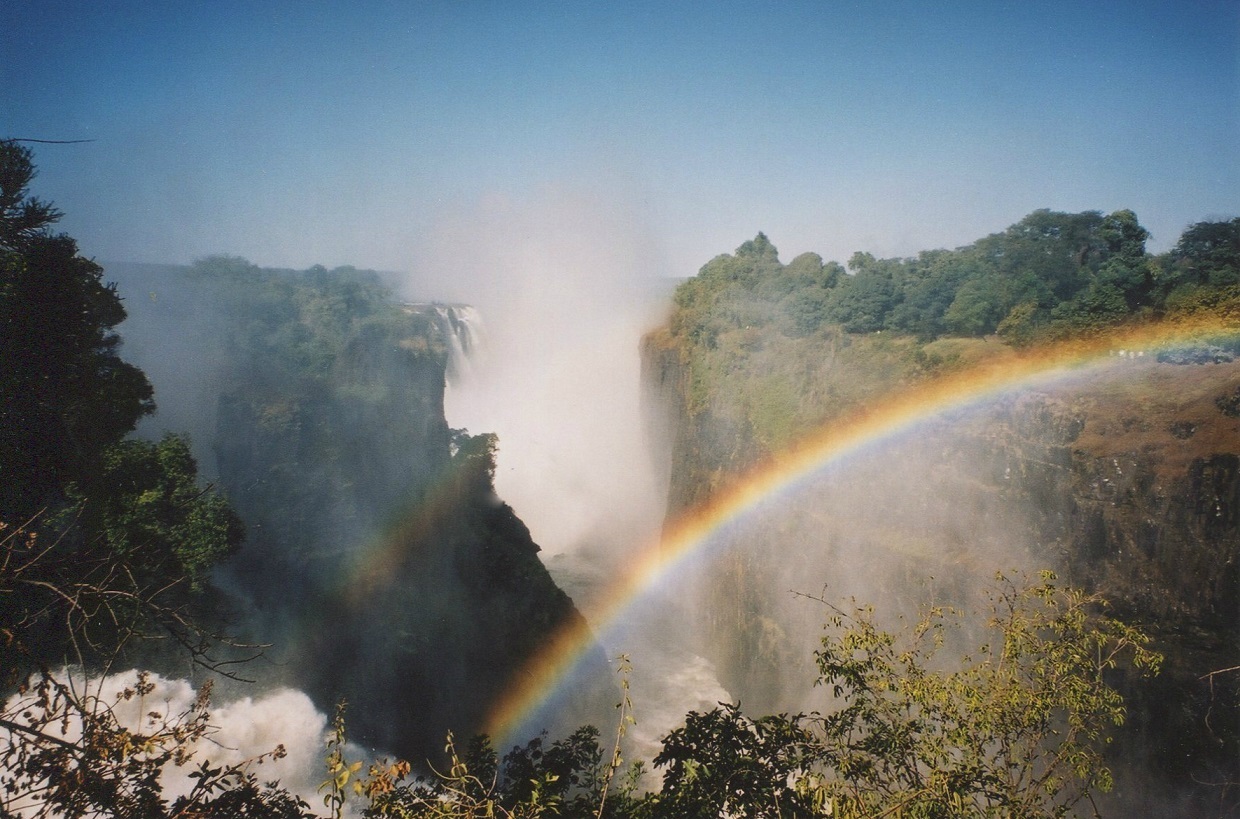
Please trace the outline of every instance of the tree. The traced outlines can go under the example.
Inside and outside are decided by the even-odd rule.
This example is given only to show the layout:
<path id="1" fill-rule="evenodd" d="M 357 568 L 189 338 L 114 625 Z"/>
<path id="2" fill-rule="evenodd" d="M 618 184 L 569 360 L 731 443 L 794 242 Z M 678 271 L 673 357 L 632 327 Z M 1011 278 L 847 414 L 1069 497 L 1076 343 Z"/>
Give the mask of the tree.
<path id="1" fill-rule="evenodd" d="M 49 204 L 28 196 L 28 188 L 36 173 L 31 151 L 12 140 L 0 140 L 0 247 L 16 248 L 44 234 L 47 226 L 59 220 L 62 214 Z"/>
<path id="2" fill-rule="evenodd" d="M 1123 209 L 1106 216 L 1098 228 L 1098 236 L 1104 244 L 1107 255 L 1098 272 L 1097 279 L 1090 289 L 1095 289 L 1099 283 L 1113 287 L 1122 295 L 1124 312 L 1129 312 L 1147 304 L 1155 283 L 1150 263 L 1145 251 L 1145 243 L 1150 234 L 1139 224 L 1133 210 Z"/>
<path id="3" fill-rule="evenodd" d="M 661 791 L 652 797 L 649 807 L 653 816 L 683 819 L 711 816 L 750 816 L 809 817 L 823 814 L 816 787 L 804 787 L 812 781 L 807 778 L 814 767 L 816 738 L 804 720 L 781 714 L 754 719 L 746 717 L 735 704 L 724 704 L 708 713 L 688 713 L 684 727 L 676 729 L 665 738 L 662 751 L 654 758 L 654 765 L 667 768 Z"/>
<path id="4" fill-rule="evenodd" d="M 99 500 L 92 502 L 90 493 L 74 485 L 69 492 L 83 506 L 81 514 L 90 522 L 90 529 L 103 533 L 107 549 L 128 558 L 135 569 L 170 578 L 184 578 L 187 589 L 199 590 L 205 585 L 209 569 L 236 550 L 244 537 L 244 525 L 225 499 L 197 485 L 197 465 L 185 438 L 168 433 L 159 443 L 128 439 L 106 450 L 99 479 L 110 489 L 95 493 Z"/>
<path id="5" fill-rule="evenodd" d="M 1040 209 L 1031 213 L 1002 233 L 989 236 L 975 243 L 974 247 L 1002 279 L 1023 280 L 1022 290 L 1034 285 L 1042 290 L 1039 300 L 1046 303 L 1068 300 L 1087 283 L 1090 271 L 1099 263 L 1104 252 L 1097 233 L 1104 220 L 1101 212 L 1089 211 L 1073 214 Z M 1016 304 L 1027 300 L 1033 293 L 1012 293 L 1012 302 L 1003 305 L 1003 314 Z"/>
<path id="6" fill-rule="evenodd" d="M 661 793 L 652 798 L 675 816 L 735 815 L 740 816 L 791 815 L 959 817 L 1038 817 L 1074 815 L 1075 808 L 1112 784 L 1102 753 L 1112 728 L 1124 722 L 1124 705 L 1109 678 L 1127 668 L 1156 673 L 1162 658 L 1147 648 L 1148 636 L 1108 616 L 1101 598 L 1057 585 L 1054 576 L 1046 572 L 1039 583 L 1020 588 L 1002 576 L 989 613 L 986 639 L 958 663 L 945 665 L 937 655 L 964 630 L 956 611 L 932 607 L 913 627 L 894 632 L 880 629 L 870 608 L 835 613 L 817 656 L 819 684 L 831 692 L 834 707 L 825 713 L 748 719 L 733 705 L 689 717 L 685 728 L 671 733 L 655 763 L 667 768 Z"/>
<path id="7" fill-rule="evenodd" d="M 1037 334 L 1040 327 L 1038 304 L 1034 300 L 1015 305 L 996 327 L 996 334 L 1008 344 L 1018 347 L 1027 347 L 1037 339 Z"/>
<path id="8" fill-rule="evenodd" d="M 885 328 L 889 312 L 896 306 L 898 295 L 894 279 L 900 266 L 899 260 L 876 260 L 868 254 L 857 253 L 851 258 L 849 264 L 851 275 L 844 277 L 838 286 L 831 291 L 827 306 L 828 315 L 834 320 L 842 324 L 846 331 L 854 333 L 872 332 Z"/>
<path id="9" fill-rule="evenodd" d="M 155 639 L 183 648 L 204 665 L 215 666 L 210 652 L 222 642 L 205 624 L 209 619 L 199 602 L 205 590 L 207 571 L 239 546 L 245 530 L 226 500 L 196 485 L 196 466 L 183 439 L 168 435 L 162 442 L 125 441 L 108 449 L 101 477 L 112 484 L 109 491 L 87 496 L 71 485 L 67 493 L 78 502 L 61 510 L 54 521 L 34 520 L 30 526 L 0 527 L 5 536 L 0 561 L 0 636 L 0 663 L 15 683 L 20 674 L 66 663 L 89 668 L 104 668 L 144 641 Z"/>
<path id="10" fill-rule="evenodd" d="M 979 275 L 976 255 L 957 251 L 923 251 L 915 260 L 908 260 L 901 284 L 902 295 L 899 303 L 890 316 L 888 324 L 891 329 L 914 334 L 924 340 L 932 340 L 947 330 L 944 317 L 962 283 Z"/>
<path id="11" fill-rule="evenodd" d="M 152 388 L 141 371 L 119 358 L 120 338 L 111 330 L 126 317 L 115 288 L 102 282 L 102 267 L 78 255 L 75 242 L 66 235 L 53 235 L 48 228 L 61 214 L 50 206 L 28 196 L 27 186 L 34 173 L 29 150 L 10 141 L 0 141 L 0 519 L 25 520 L 48 504 L 61 500 L 64 487 L 72 481 L 91 483 L 96 476 L 102 451 L 132 430 L 140 417 L 153 411 Z"/>
<path id="12" fill-rule="evenodd" d="M 470 435 L 466 429 L 451 429 L 451 452 L 457 480 L 475 494 L 486 496 L 493 492 L 498 446 L 498 436 L 494 433 L 481 433 L 477 435 Z"/>
<path id="13" fill-rule="evenodd" d="M 1226 221 L 1206 221 L 1195 223 L 1185 230 L 1170 254 L 1174 270 L 1184 284 L 1220 287 L 1240 284 L 1240 217 Z"/>
<path id="14" fill-rule="evenodd" d="M 944 325 L 954 333 L 964 336 L 981 336 L 993 331 L 1001 319 L 1012 308 L 1006 304 L 1010 300 L 1004 293 L 1004 282 L 993 278 L 973 278 L 964 282 L 956 292 L 954 299 L 944 313 Z"/>

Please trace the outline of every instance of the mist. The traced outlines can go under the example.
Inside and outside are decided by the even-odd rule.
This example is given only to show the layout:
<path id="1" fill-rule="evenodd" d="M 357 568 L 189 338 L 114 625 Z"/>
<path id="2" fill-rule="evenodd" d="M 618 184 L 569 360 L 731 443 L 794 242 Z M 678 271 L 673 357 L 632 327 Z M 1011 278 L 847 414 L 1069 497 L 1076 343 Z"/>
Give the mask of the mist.
<path id="1" fill-rule="evenodd" d="M 383 275 L 402 302 L 467 304 L 473 344 L 466 360 L 451 364 L 443 400 L 448 426 L 499 435 L 495 491 L 528 527 L 554 577 L 590 621 L 592 599 L 627 558 L 656 538 L 664 519 L 669 458 L 650 441 L 652 408 L 643 404 L 640 350 L 642 335 L 664 321 L 673 287 L 658 230 L 643 219 L 641 206 L 593 190 L 548 185 L 526 202 L 494 197 L 445 213 L 425 243 L 412 250 L 408 273 Z M 119 279 L 132 318 L 123 328 L 126 356 L 146 369 L 156 387 L 160 413 L 143 423 L 142 434 L 152 437 L 169 430 L 190 432 L 206 478 L 216 478 L 221 450 L 217 396 L 231 389 L 219 364 L 223 347 L 218 333 L 233 320 L 226 305 L 213 302 L 201 287 L 197 297 L 173 296 L 159 270 L 118 264 L 107 275 Z M 643 717 L 631 740 L 639 755 L 652 757 L 659 737 L 677 724 L 688 710 L 705 708 L 726 697 L 710 665 L 679 631 L 648 622 L 631 627 L 603 646 L 609 656 L 628 653 L 634 665 L 631 682 L 635 701 L 660 705 Z M 255 571 L 252 557 L 222 570 L 218 581 L 243 600 L 244 626 L 274 643 L 277 680 L 292 686 L 321 659 L 306 654 L 305 625 L 272 604 L 303 581 L 321 585 L 333 570 L 303 568 L 273 587 L 254 591 L 245 577 Z M 604 681 L 613 690 L 600 698 L 571 697 L 554 720 L 558 730 L 589 722 L 608 727 L 620 680 L 609 673 Z M 378 516 L 362 517 L 341 505 L 339 538 L 345 542 L 381 538 Z M 459 619 L 458 600 L 436 588 L 421 588 L 418 606 L 434 618 Z M 444 678 L 442 688 L 465 690 L 466 682 Z M 443 706 L 423 703 L 428 715 Z M 264 530 L 278 523 L 258 518 Z"/>
<path id="2" fill-rule="evenodd" d="M 323 780 L 327 718 L 303 692 L 287 688 L 274 688 L 253 696 L 230 693 L 210 698 L 210 725 L 205 735 L 185 748 L 186 760 L 181 766 L 169 762 L 162 770 L 163 797 L 170 801 L 191 792 L 197 782 L 191 775 L 207 761 L 216 767 L 239 766 L 256 775 L 260 782 L 279 781 L 290 793 L 313 805 L 321 800 L 319 785 Z M 150 735 L 183 722 L 201 693 L 189 681 L 148 673 L 143 680 L 150 692 L 134 695 L 140 677 L 136 670 L 96 677 L 83 674 L 80 668 L 64 668 L 56 676 L 58 682 L 72 688 L 95 713 L 109 712 L 117 725 L 137 735 Z M 77 714 L 46 710 L 35 694 L 16 695 L 5 706 L 7 713 L 22 711 L 30 723 L 59 725 L 58 735 L 73 743 L 81 735 L 81 721 Z M 14 806 L 18 816 L 37 813 L 37 803 L 18 803 Z M 362 759 L 365 753 L 354 745 L 344 750 L 351 759 Z M 0 742 L 8 742 L 11 735 L 7 729 L 0 729 Z"/>
<path id="3" fill-rule="evenodd" d="M 838 610 L 847 612 L 857 605 L 873 605 L 879 625 L 902 632 L 929 606 L 950 606 L 964 611 L 983 610 L 996 573 L 1033 575 L 1040 569 L 1061 570 L 1058 555 L 1037 540 L 1040 520 L 1061 511 L 1049 506 L 1035 507 L 1005 490 L 1002 461 L 977 433 L 989 423 L 998 426 L 999 407 L 988 403 L 965 414 L 923 422 L 910 432 L 871 445 L 764 500 L 742 518 L 712 534 L 677 584 L 685 622 L 695 623 L 702 653 L 717 660 L 723 685 L 753 713 L 822 709 L 830 703 L 823 689 L 813 687 L 818 674 L 813 658 L 826 621 Z M 984 617 L 967 625 L 965 637 L 984 624 Z"/>
<path id="4" fill-rule="evenodd" d="M 442 218 L 427 247 L 419 250 L 402 288 L 406 295 L 466 302 L 479 308 L 485 342 L 471 363 L 469 376 L 449 386 L 444 407 L 450 426 L 499 434 L 496 490 L 530 528 L 545 557 L 572 552 L 605 550 L 617 556 L 645 542 L 662 522 L 667 465 L 651 452 L 641 402 L 639 345 L 642 334 L 658 324 L 668 308 L 672 286 L 657 230 L 643 220 L 640 210 L 591 190 L 549 187 L 523 202 L 496 196 Z"/>
<path id="5" fill-rule="evenodd" d="M 652 403 L 642 383 L 641 338 L 665 320 L 674 286 L 659 230 L 644 219 L 641 207 L 621 196 L 573 186 L 546 186 L 525 202 L 497 196 L 444 216 L 403 287 L 406 294 L 432 294 L 478 307 L 484 343 L 471 360 L 467 375 L 448 385 L 444 408 L 449 425 L 499 434 L 496 490 L 529 528 L 552 575 L 596 629 L 609 658 L 625 655 L 632 664 L 629 681 L 637 722 L 626 742 L 633 757 L 651 759 L 662 736 L 681 723 L 687 711 L 708 709 L 730 698 L 704 654 L 704 644 L 680 616 L 669 619 L 667 605 L 652 605 L 650 617 L 634 617 L 615 629 L 598 620 L 594 600 L 636 555 L 658 538 L 666 515 L 670 453 L 659 427 L 664 408 Z M 613 713 L 569 713 L 567 722 L 595 722 L 608 731 Z"/>

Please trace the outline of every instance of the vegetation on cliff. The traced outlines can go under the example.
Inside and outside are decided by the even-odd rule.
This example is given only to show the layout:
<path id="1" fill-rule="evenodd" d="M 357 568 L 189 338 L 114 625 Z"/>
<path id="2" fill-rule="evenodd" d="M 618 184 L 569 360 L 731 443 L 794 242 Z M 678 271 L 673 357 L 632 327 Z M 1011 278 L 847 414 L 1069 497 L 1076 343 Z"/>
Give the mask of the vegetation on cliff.
<path id="1" fill-rule="evenodd" d="M 769 636 L 794 628 L 769 598 L 817 571 L 811 582 L 838 582 L 830 562 L 848 561 L 844 574 L 882 577 L 868 582 L 899 596 L 911 579 L 959 575 L 969 539 L 1030 550 L 1039 566 L 1056 566 L 1076 583 L 1102 592 L 1155 632 L 1170 661 L 1158 682 L 1129 689 L 1137 714 L 1120 751 L 1128 777 L 1147 788 L 1126 803 L 1130 809 L 1155 794 L 1226 814 L 1229 789 L 1240 778 L 1237 674 L 1209 675 L 1240 662 L 1240 584 L 1237 519 L 1231 510 L 1240 504 L 1240 430 L 1229 412 L 1240 384 L 1240 332 L 1174 351 L 1130 350 L 1107 375 L 1004 399 L 982 412 L 929 428 L 894 448 L 893 462 L 869 464 L 853 476 L 865 489 L 833 484 L 799 512 L 823 532 L 812 547 L 795 540 L 773 546 L 752 535 L 716 561 L 706 582 L 712 614 L 700 620 L 725 686 L 751 704 L 779 699 L 766 691 L 772 668 L 785 663 Z M 1240 219 L 1192 225 L 1169 253 L 1154 256 L 1144 250 L 1145 232 L 1130 212 L 1066 214 L 1037 211 L 1006 230 L 959 249 L 884 261 L 859 252 L 845 268 L 807 253 L 786 265 L 761 233 L 681 285 L 669 323 L 645 339 L 646 368 L 675 417 L 669 506 L 674 514 L 710 500 L 720 488 L 838 418 L 853 417 L 916 382 L 1018 357 L 1041 344 L 1190 317 L 1240 329 Z M 825 555 L 817 565 L 802 557 L 808 549 Z"/>
<path id="2" fill-rule="evenodd" d="M 119 723 L 113 710 L 154 690 L 141 678 L 110 701 L 99 693 L 102 675 L 130 665 L 185 669 L 183 652 L 152 648 L 147 637 L 165 636 L 212 668 L 235 674 L 240 656 L 213 635 L 219 625 L 272 645 L 264 681 L 306 685 L 326 705 L 343 696 L 354 700 L 353 724 L 360 737 L 420 760 L 434 755 L 448 726 L 471 731 L 507 675 L 550 630 L 579 615 L 542 566 L 527 529 L 493 493 L 495 437 L 448 429 L 441 409 L 450 329 L 431 312 L 397 305 L 374 273 L 354 270 L 264 271 L 240 259 L 216 256 L 186 268 L 149 269 L 134 312 L 161 317 L 166 333 L 148 358 L 161 368 L 193 371 L 187 382 L 201 398 L 195 416 L 215 419 L 198 447 L 215 461 L 224 497 L 199 486 L 189 440 L 171 434 L 156 442 L 124 437 L 155 407 L 144 371 L 121 358 L 116 326 L 127 317 L 116 290 L 66 236 L 49 233 L 56 211 L 26 194 L 34 171 L 29 150 L 0 141 L 0 390 L 0 522 L 0 670 L 4 694 L 2 815 L 18 809 L 62 815 L 184 815 L 192 806 L 234 816 L 249 810 L 294 810 L 296 804 L 260 787 L 248 767 L 202 768 L 191 801 L 163 799 L 158 781 L 163 764 L 184 764 L 194 742 L 210 734 L 205 697 L 189 711 L 139 726 Z M 250 533 L 242 549 L 242 518 Z"/>
<path id="3" fill-rule="evenodd" d="M 647 340 L 655 348 L 674 352 L 687 367 L 687 409 L 691 416 L 703 411 L 744 430 L 764 453 L 779 449 L 828 419 L 912 380 L 1017 348 L 1133 322 L 1204 313 L 1240 317 L 1240 220 L 1198 223 L 1188 228 L 1172 250 L 1157 256 L 1145 252 L 1147 234 L 1131 211 L 1062 213 L 1039 209 L 1005 230 L 958 249 L 925 251 L 912 258 L 879 259 L 858 251 L 844 267 L 806 252 L 784 266 L 768 238 L 761 233 L 729 255 L 717 256 L 676 290 L 674 311 L 666 327 Z"/>
<path id="4" fill-rule="evenodd" d="M 445 348 L 434 320 L 392 304 L 373 275 L 352 270 L 263 271 L 239 259 L 215 258 L 175 274 L 199 300 L 228 306 L 226 322 L 211 327 L 218 407 L 212 453 L 252 537 L 220 575 L 209 571 L 237 549 L 242 529 L 227 502 L 199 486 L 189 443 L 175 435 L 154 443 L 123 437 L 153 405 L 144 374 L 118 356 L 121 302 L 67 237 L 49 235 L 54 210 L 25 195 L 33 171 L 28 151 L 0 142 L 0 256 L 5 420 L 0 517 L 19 517 L 0 534 L 0 651 L 5 699 L 0 711 L 0 816 L 313 817 L 316 812 L 277 782 L 263 782 L 259 766 L 286 753 L 282 747 L 236 765 L 216 765 L 195 756 L 212 734 L 208 685 L 183 714 L 154 710 L 127 724 L 118 714 L 155 691 L 145 671 L 112 696 L 83 681 L 112 669 L 132 642 L 160 630 L 208 664 L 214 643 L 195 616 L 216 577 L 247 598 L 263 629 L 293 619 L 307 634 L 285 658 L 322 696 L 349 696 L 363 736 L 419 754 L 430 731 L 477 722 L 478 709 L 540 636 L 577 613 L 543 570 L 527 530 L 493 492 L 495 438 L 447 429 L 441 410 Z M 368 816 L 550 816 L 870 815 L 1067 816 L 1110 782 L 1101 750 L 1126 713 L 1111 676 L 1159 665 L 1144 636 L 1107 615 L 1098 597 L 1059 587 L 1049 575 L 1031 586 L 1000 586 L 985 638 L 952 670 L 942 671 L 935 655 L 953 640 L 953 614 L 936 608 L 901 633 L 878 627 L 869 609 L 837 614 L 816 658 L 819 684 L 832 695 L 820 713 L 752 718 L 733 705 L 688 716 L 653 762 L 665 771 L 661 788 L 647 795 L 613 783 L 620 764 L 589 727 L 548 745 L 538 738 L 499 759 L 483 739 L 473 741 L 442 775 L 411 781 L 407 763 L 350 761 L 340 719 L 327 744 L 324 806 L 338 818 L 355 793 Z M 850 337 L 818 323 L 845 273 L 805 256 L 788 267 L 810 287 L 803 299 L 782 284 L 768 295 L 797 309 L 779 321 L 787 339 Z M 751 305 L 725 299 L 719 308 L 744 323 L 693 342 L 726 350 L 733 330 L 741 353 L 759 349 Z M 905 360 L 910 377 L 941 364 L 922 348 L 900 341 L 857 348 L 872 360 Z M 761 236 L 738 254 L 755 261 L 736 281 L 779 266 L 773 247 Z M 185 793 L 164 790 L 169 771 L 192 767 Z M 172 287 L 151 291 L 150 304 L 177 306 Z M 444 611 L 469 615 L 446 625 Z"/>

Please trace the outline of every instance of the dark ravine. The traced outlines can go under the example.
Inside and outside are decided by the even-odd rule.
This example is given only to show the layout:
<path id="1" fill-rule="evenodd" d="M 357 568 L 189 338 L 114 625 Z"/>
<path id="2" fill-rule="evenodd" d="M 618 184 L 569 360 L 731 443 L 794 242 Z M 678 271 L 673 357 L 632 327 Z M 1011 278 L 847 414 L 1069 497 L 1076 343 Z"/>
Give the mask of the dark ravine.
<path id="1" fill-rule="evenodd" d="M 545 570 L 528 529 L 492 489 L 494 437 L 451 430 L 444 415 L 445 381 L 456 328 L 444 310 L 396 305 L 373 274 L 351 270 L 268 271 L 234 260 L 207 260 L 193 269 L 110 266 L 128 300 L 127 355 L 150 374 L 164 412 L 145 430 L 190 429 L 199 457 L 245 521 L 249 536 L 240 553 L 219 570 L 215 581 L 236 600 L 230 630 L 249 640 L 271 644 L 267 664 L 246 670 L 263 683 L 302 687 L 325 712 L 346 699 L 351 740 L 414 761 L 439 758 L 448 730 L 463 738 L 481 729 L 490 706 L 515 671 L 555 629 L 581 616 Z M 613 684 L 600 650 L 597 695 L 610 706 Z"/>

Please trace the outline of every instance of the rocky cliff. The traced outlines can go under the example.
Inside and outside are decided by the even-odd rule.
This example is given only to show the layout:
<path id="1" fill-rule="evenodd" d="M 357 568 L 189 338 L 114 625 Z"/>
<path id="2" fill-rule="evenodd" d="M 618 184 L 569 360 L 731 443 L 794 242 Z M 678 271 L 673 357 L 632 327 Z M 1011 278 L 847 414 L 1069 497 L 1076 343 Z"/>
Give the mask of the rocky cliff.
<path id="1" fill-rule="evenodd" d="M 754 512 L 730 532 L 728 545 L 702 574 L 698 610 L 708 652 L 728 690 L 753 712 L 804 707 L 812 669 L 807 662 L 826 612 L 789 591 L 835 599 L 851 595 L 899 615 L 926 601 L 962 604 L 997 570 L 1053 568 L 1068 582 L 1104 593 L 1119 613 L 1150 631 L 1168 662 L 1157 680 L 1125 682 L 1131 716 L 1114 758 L 1127 771 L 1111 800 L 1121 815 L 1149 804 L 1167 805 L 1168 815 L 1227 815 L 1232 783 L 1240 781 L 1240 674 L 1211 672 L 1240 666 L 1240 363 L 1221 357 L 1160 359 L 1150 353 L 1117 355 L 1085 376 L 1019 391 L 919 424 L 913 431 L 872 447 Z M 672 458 L 669 516 L 702 502 L 773 449 L 763 444 L 755 384 L 771 384 L 772 365 L 753 363 L 771 349 L 812 364 L 813 374 L 797 373 L 789 391 L 815 390 L 795 406 L 802 417 L 831 423 L 830 397 L 857 391 L 878 359 L 890 390 L 932 374 L 946 342 L 923 345 L 908 339 L 848 336 L 829 329 L 794 341 L 763 334 L 729 359 L 728 376 L 702 380 L 719 356 L 662 330 L 645 338 L 643 349 L 650 398 L 662 408 Z M 882 398 L 877 386 L 853 403 Z M 953 364 L 988 342 L 976 341 Z"/>
<path id="2" fill-rule="evenodd" d="M 1086 384 L 1052 391 L 1029 392 L 1002 402 L 979 434 L 987 435 L 991 473 L 986 482 L 1038 511 L 1032 533 L 1059 550 L 1066 569 L 1081 583 L 1101 589 L 1119 605 L 1162 623 L 1182 623 L 1234 634 L 1240 625 L 1240 480 L 1240 420 L 1232 406 L 1240 387 L 1240 363 L 1178 364 L 1158 362 L 1151 356 L 1119 363 Z"/>
<path id="3" fill-rule="evenodd" d="M 1148 775 L 1149 789 L 1135 783 L 1140 774 L 1121 781 L 1119 794 L 1135 809 L 1146 796 L 1177 795 L 1185 815 L 1226 815 L 1235 808 L 1229 783 L 1240 781 L 1240 689 L 1235 668 L 1240 665 L 1240 427 L 1233 405 L 1240 390 L 1240 363 L 1161 364 L 1151 357 L 1125 362 L 1089 384 L 1067 389 L 1030 393 L 1005 401 L 977 434 L 987 436 L 985 485 L 1034 511 L 1028 535 L 1048 550 L 1047 560 L 1075 584 L 1102 591 L 1120 613 L 1151 632 L 1168 661 L 1158 678 L 1127 687 L 1130 721 L 1116 755 Z"/>
<path id="4" fill-rule="evenodd" d="M 346 699 L 351 740 L 416 762 L 439 757 L 448 730 L 464 738 L 481 729 L 489 707 L 513 673 L 555 629 L 581 616 L 544 569 L 529 531 L 493 490 L 495 436 L 450 429 L 444 414 L 445 380 L 454 347 L 459 353 L 460 311 L 396 304 L 374 274 L 353 270 L 271 271 L 234 259 L 211 259 L 190 268 L 113 268 L 132 307 L 124 331 L 131 357 L 150 372 L 163 410 L 152 426 L 191 430 L 201 460 L 247 524 L 248 538 L 240 553 L 217 573 L 216 582 L 235 602 L 229 630 L 252 642 L 270 644 L 266 663 L 245 670 L 265 684 L 282 683 L 306 689 L 325 712 Z M 600 678 L 612 685 L 600 655 Z"/>

